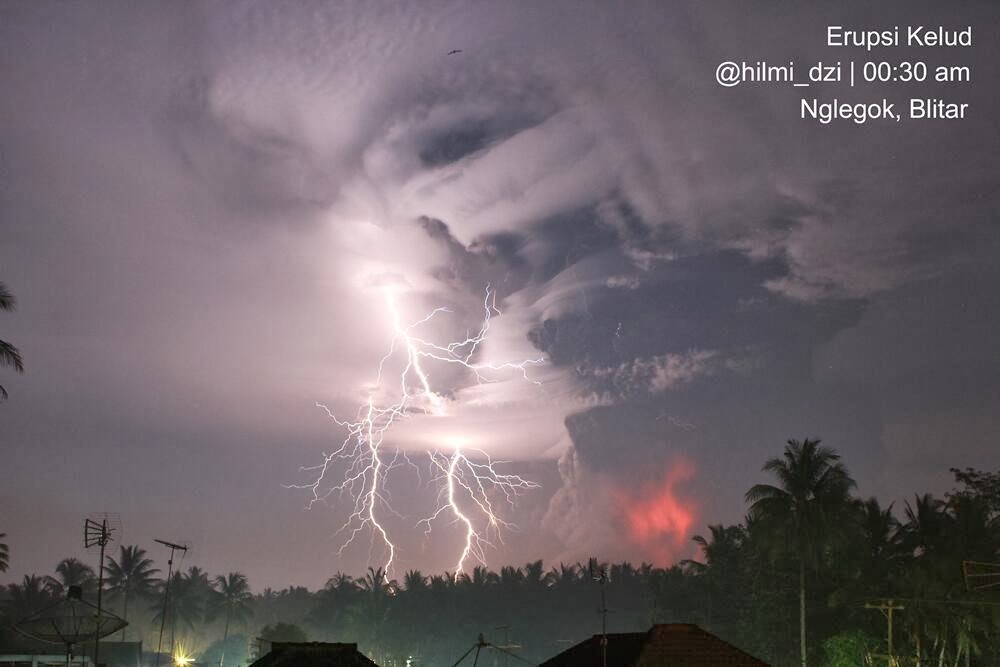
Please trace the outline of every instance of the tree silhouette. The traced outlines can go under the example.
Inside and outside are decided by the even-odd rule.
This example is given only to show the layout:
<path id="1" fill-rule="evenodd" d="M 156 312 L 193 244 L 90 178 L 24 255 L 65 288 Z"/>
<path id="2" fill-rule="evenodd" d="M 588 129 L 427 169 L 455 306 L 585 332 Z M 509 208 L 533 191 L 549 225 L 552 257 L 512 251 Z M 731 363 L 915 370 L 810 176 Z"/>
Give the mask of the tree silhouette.
<path id="1" fill-rule="evenodd" d="M 392 599 L 398 593 L 398 585 L 395 580 L 387 581 L 385 571 L 382 567 L 377 568 L 369 567 L 367 573 L 358 583 L 359 587 L 362 592 L 359 598 L 359 605 L 355 611 L 356 628 L 367 636 L 368 641 L 379 650 L 384 649 L 384 634 L 383 629 L 386 624 Z"/>
<path id="2" fill-rule="evenodd" d="M 212 589 L 206 573 L 198 566 L 192 566 L 185 572 L 174 572 L 169 583 L 170 587 L 167 621 L 171 629 L 172 638 L 180 628 L 195 636 L 202 627 L 209 595 Z M 161 623 L 163 609 L 158 603 L 150 608 L 156 612 L 153 618 L 154 623 Z M 161 597 L 167 581 L 161 580 L 158 587 L 158 592 Z M 171 648 L 175 644 L 172 639 Z"/>
<path id="3" fill-rule="evenodd" d="M 9 548 L 5 541 L 6 533 L 0 533 L 0 572 L 6 572 L 9 566 Z"/>
<path id="4" fill-rule="evenodd" d="M 282 622 L 279 622 L 273 625 L 269 625 L 262 628 L 259 633 L 259 638 L 266 641 L 275 642 L 295 642 L 299 643 L 308 641 L 308 637 L 304 630 L 296 625 Z"/>
<path id="5" fill-rule="evenodd" d="M 20 373 L 24 372 L 23 360 L 17 348 L 7 341 L 0 340 L 0 367 L 6 367 L 13 368 L 16 372 Z M 0 283 L 0 311 L 13 312 L 16 307 L 16 299 L 3 283 Z M 0 384 L 0 401 L 6 400 L 8 396 L 6 389 Z"/>
<path id="6" fill-rule="evenodd" d="M 964 655 L 966 660 L 983 649 L 981 641 L 989 638 L 996 630 L 997 620 L 991 617 L 989 608 L 972 605 L 942 605 L 934 601 L 974 597 L 967 591 L 957 564 L 964 559 L 995 560 L 1000 553 L 1000 530 L 987 498 L 966 494 L 954 494 L 946 502 L 929 494 L 915 495 L 913 504 L 906 502 L 901 542 L 906 562 L 899 576 L 898 584 L 911 599 L 903 615 L 918 654 L 924 655 L 925 649 L 941 663 L 952 657 L 956 665 Z M 931 640 L 931 646 L 923 645 L 923 637 Z"/>
<path id="7" fill-rule="evenodd" d="M 820 441 L 806 439 L 801 442 L 789 439 L 782 458 L 769 459 L 762 468 L 777 477 L 779 485 L 757 484 L 746 493 L 746 500 L 750 503 L 749 516 L 758 523 L 758 530 L 767 536 L 766 547 L 773 559 L 790 551 L 799 564 L 799 600 L 800 658 L 803 667 L 807 666 L 806 621 L 806 568 L 818 566 L 825 552 L 838 537 L 846 538 L 852 507 L 850 492 L 855 485 L 847 470 L 839 461 L 840 457 L 833 449 L 820 446 Z"/>
<path id="8" fill-rule="evenodd" d="M 418 570 L 409 570 L 404 575 L 403 586 L 406 591 L 410 593 L 418 594 L 428 589 L 428 579 Z"/>
<path id="9" fill-rule="evenodd" d="M 106 579 L 109 590 L 122 597 L 122 618 L 128 621 L 128 604 L 130 596 L 148 597 L 154 592 L 156 583 L 154 575 L 160 571 L 153 567 L 153 561 L 146 557 L 146 551 L 138 546 L 129 546 L 121 545 L 118 559 L 108 556 L 108 563 L 105 567 Z M 126 637 L 127 625 L 122 631 L 122 642 Z"/>
<path id="10" fill-rule="evenodd" d="M 225 576 L 220 575 L 215 578 L 213 587 L 209 617 L 213 618 L 220 614 L 224 614 L 225 622 L 222 647 L 222 651 L 219 662 L 220 667 L 224 667 L 226 641 L 229 635 L 230 624 L 233 619 L 244 624 L 252 614 L 250 603 L 252 598 L 247 577 L 243 573 L 233 572 Z"/>
<path id="11" fill-rule="evenodd" d="M 38 611 L 52 602 L 52 596 L 46 585 L 46 578 L 35 575 L 25 575 L 21 583 L 10 584 L 7 588 L 8 596 L 6 607 L 11 620 L 16 622 Z"/>
<path id="12" fill-rule="evenodd" d="M 73 556 L 60 561 L 55 568 L 56 577 L 49 576 L 45 577 L 45 586 L 54 597 L 62 597 L 66 595 L 70 586 L 80 586 L 86 594 L 90 594 L 96 587 L 96 576 L 93 568 Z"/>

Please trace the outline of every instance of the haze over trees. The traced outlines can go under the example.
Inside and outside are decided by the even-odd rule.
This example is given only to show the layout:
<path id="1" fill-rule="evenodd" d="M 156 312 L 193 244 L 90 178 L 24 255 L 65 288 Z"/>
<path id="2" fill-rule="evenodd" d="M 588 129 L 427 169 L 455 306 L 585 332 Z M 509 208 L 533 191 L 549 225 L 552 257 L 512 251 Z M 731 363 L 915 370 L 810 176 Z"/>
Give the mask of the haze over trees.
<path id="1" fill-rule="evenodd" d="M 157 583 L 154 575 L 159 572 L 145 550 L 137 546 L 122 546 L 117 560 L 109 555 L 105 569 L 107 590 L 115 596 L 119 596 L 121 605 L 121 617 L 127 621 L 130 599 L 148 600 L 155 591 Z M 125 641 L 129 627 L 122 628 L 121 640 Z"/>
<path id="2" fill-rule="evenodd" d="M 459 576 L 408 571 L 391 580 L 377 567 L 356 578 L 338 571 L 317 592 L 297 587 L 253 593 L 246 575 L 236 571 L 213 577 L 196 566 L 174 574 L 167 629 L 174 620 L 177 645 L 207 664 L 233 667 L 249 662 L 248 647 L 255 636 L 273 640 L 358 642 L 362 650 L 382 665 L 451 665 L 483 632 L 492 643 L 515 645 L 514 651 L 532 662 L 543 660 L 600 631 L 598 572 L 607 572 L 608 631 L 640 631 L 655 622 L 693 622 L 774 665 L 863 666 L 865 653 L 885 653 L 886 621 L 882 613 L 864 605 L 890 599 L 903 608 L 895 613 L 895 653 L 926 665 L 1000 665 L 1000 586 L 971 591 L 963 577 L 962 561 L 1000 562 L 1000 473 L 954 469 L 955 488 L 943 497 L 917 493 L 898 508 L 854 495 L 850 473 L 835 451 L 813 440 L 792 441 L 780 456 L 764 463 L 766 481 L 748 490 L 748 520 L 736 525 L 711 525 L 694 538 L 702 557 L 662 568 L 647 564 L 587 562 L 545 564 L 540 560 L 493 570 L 479 566 Z M 163 582 L 140 546 L 124 546 L 106 568 L 111 611 L 130 615 L 129 639 L 142 639 L 147 650 L 156 646 Z M 0 645 L 12 643 L 9 624 L 47 605 L 69 585 L 93 585 L 93 569 L 73 557 L 56 562 L 52 576 L 31 575 L 7 586 Z"/>

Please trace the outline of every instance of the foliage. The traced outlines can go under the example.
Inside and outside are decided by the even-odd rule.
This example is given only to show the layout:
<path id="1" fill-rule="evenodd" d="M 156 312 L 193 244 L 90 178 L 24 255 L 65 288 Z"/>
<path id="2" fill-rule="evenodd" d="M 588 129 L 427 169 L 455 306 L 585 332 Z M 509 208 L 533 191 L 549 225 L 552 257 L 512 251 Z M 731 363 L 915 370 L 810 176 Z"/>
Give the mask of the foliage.
<path id="1" fill-rule="evenodd" d="M 273 642 L 305 642 L 309 640 L 306 632 L 297 625 L 280 622 L 273 625 L 266 626 L 260 630 L 258 635 L 260 639 Z"/>
<path id="2" fill-rule="evenodd" d="M 231 635 L 227 638 L 214 641 L 199 657 L 198 663 L 212 666 L 225 664 L 238 665 L 244 665 L 249 663 L 248 657 L 248 638 L 243 635 Z"/>
<path id="3" fill-rule="evenodd" d="M 968 468 L 961 470 L 952 467 L 950 471 L 954 474 L 956 482 L 962 487 L 948 494 L 949 499 L 961 497 L 979 498 L 985 503 L 992 515 L 1000 514 L 1000 472 L 989 472 Z"/>
<path id="4" fill-rule="evenodd" d="M 5 541 L 6 533 L 0 533 L 0 572 L 6 572 L 9 566 L 9 548 Z"/>
<path id="5" fill-rule="evenodd" d="M 0 339 L 0 367 L 4 367 L 13 368 L 16 372 L 20 373 L 24 372 L 23 360 L 17 348 L 10 343 Z M 0 311 L 5 311 L 9 312 L 15 310 L 16 306 L 16 299 L 1 281 L 0 283 Z M 6 389 L 0 385 L 0 401 L 6 400 L 8 396 Z"/>
<path id="6" fill-rule="evenodd" d="M 834 450 L 820 445 L 820 441 L 806 439 L 801 442 L 789 439 L 782 458 L 769 459 L 762 468 L 777 477 L 778 485 L 757 484 L 746 493 L 746 500 L 750 502 L 749 517 L 762 539 L 760 543 L 767 550 L 773 562 L 783 557 L 790 557 L 797 561 L 799 571 L 800 629 L 800 660 L 803 667 L 807 664 L 808 654 L 806 624 L 806 571 L 819 569 L 834 550 L 847 542 L 852 521 L 852 505 L 850 494 L 854 482 Z"/>
<path id="7" fill-rule="evenodd" d="M 20 620 L 38 611 L 53 602 L 53 597 L 46 585 L 46 578 L 35 575 L 25 575 L 20 583 L 11 584 L 7 586 L 7 598 L 5 606 L 6 615 L 12 623 Z"/>
<path id="8" fill-rule="evenodd" d="M 83 591 L 84 595 L 91 595 L 96 589 L 97 579 L 93 568 L 76 558 L 71 557 L 60 560 L 55 569 L 56 577 L 50 576 L 45 577 L 45 586 L 53 597 L 64 597 L 71 586 L 80 586 Z"/>
<path id="9" fill-rule="evenodd" d="M 212 590 L 210 594 L 210 604 L 207 618 L 210 620 L 221 615 L 225 618 L 222 646 L 219 662 L 220 667 L 224 667 L 225 663 L 227 641 L 231 622 L 235 621 L 244 625 L 253 613 L 250 604 L 252 598 L 247 577 L 243 574 L 238 572 L 232 572 L 225 576 L 217 576 L 214 581 Z"/>
<path id="10" fill-rule="evenodd" d="M 128 620 L 128 605 L 130 598 L 148 599 L 155 592 L 156 582 L 154 575 L 160 571 L 153 567 L 153 561 L 146 557 L 146 551 L 138 546 L 129 546 L 121 545 L 118 559 L 108 557 L 108 563 L 105 567 L 105 579 L 109 592 L 121 598 L 122 610 L 121 614 L 123 619 Z M 125 641 L 129 627 L 122 628 L 121 640 Z"/>
<path id="11" fill-rule="evenodd" d="M 823 642 L 823 648 L 826 667 L 867 667 L 866 656 L 878 648 L 878 640 L 860 630 L 851 630 L 831 637 Z"/>
<path id="12" fill-rule="evenodd" d="M 281 641 L 353 641 L 379 664 L 453 664 L 482 633 L 491 643 L 515 645 L 518 656 L 537 663 L 600 631 L 601 584 L 594 576 L 604 570 L 608 632 L 641 631 L 655 622 L 693 622 L 774 666 L 801 663 L 798 628 L 802 611 L 802 571 L 806 571 L 807 656 L 812 664 L 855 665 L 865 651 L 886 652 L 886 617 L 864 603 L 890 599 L 903 608 L 894 614 L 894 650 L 897 656 L 921 657 L 922 664 L 1000 665 L 1000 614 L 995 589 L 967 590 L 962 571 L 962 561 L 1000 562 L 1000 524 L 992 502 L 994 473 L 967 470 L 956 473 L 957 489 L 943 497 L 917 494 L 898 507 L 849 496 L 850 479 L 835 453 L 808 441 L 789 447 L 765 468 L 778 479 L 770 491 L 748 494 L 751 509 L 745 521 L 735 525 L 713 524 L 692 538 L 701 556 L 669 567 L 598 561 L 546 563 L 539 560 L 492 570 L 479 566 L 462 575 L 402 571 L 397 582 L 376 567 L 357 578 L 338 571 L 317 592 L 297 587 L 253 593 L 245 575 L 235 572 L 211 577 L 197 566 L 172 575 L 171 598 L 177 641 L 212 666 L 242 664 L 247 644 L 238 635 Z M 86 579 L 88 567 L 74 559 L 64 559 L 53 577 L 32 576 L 7 587 L 3 615 L 8 624 L 41 609 L 71 580 Z M 122 596 L 123 572 L 136 562 L 145 589 L 156 571 L 139 547 L 130 547 L 108 565 L 109 589 Z M 138 606 L 134 637 L 156 644 L 159 619 Z M 827 524 L 825 529 L 797 524 L 804 517 Z M 162 580 L 151 587 L 162 594 Z"/>

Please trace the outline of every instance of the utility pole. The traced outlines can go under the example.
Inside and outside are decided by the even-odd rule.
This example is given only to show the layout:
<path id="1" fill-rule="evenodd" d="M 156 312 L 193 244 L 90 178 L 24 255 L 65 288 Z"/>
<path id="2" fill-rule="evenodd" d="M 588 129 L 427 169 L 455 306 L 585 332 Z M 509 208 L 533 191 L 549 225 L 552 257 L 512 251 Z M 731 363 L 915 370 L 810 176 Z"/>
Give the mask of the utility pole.
<path id="1" fill-rule="evenodd" d="M 187 546 L 181 545 L 158 539 L 154 539 L 154 541 L 170 548 L 170 556 L 168 560 L 168 574 L 164 588 L 164 599 L 161 617 L 161 624 L 159 635 L 158 645 L 155 662 L 155 667 L 159 667 L 160 655 L 162 647 L 163 632 L 168 608 L 169 594 L 172 576 L 172 565 L 175 551 L 179 550 L 183 552 L 187 552 Z M 171 624 L 172 628 L 171 633 L 171 655 L 173 655 L 173 648 L 174 620 L 172 619 Z"/>
<path id="2" fill-rule="evenodd" d="M 898 663 L 894 654 L 893 645 L 893 615 L 894 611 L 906 609 L 902 605 L 894 604 L 893 599 L 888 599 L 877 604 L 869 603 L 864 604 L 866 609 L 876 609 L 882 611 L 887 618 L 887 644 L 888 652 L 885 656 L 877 655 L 877 657 L 886 657 L 888 667 L 895 667 Z"/>
<path id="3" fill-rule="evenodd" d="M 86 549 L 96 545 L 100 546 L 98 577 L 96 625 L 97 629 L 94 646 L 94 666 L 99 667 L 99 651 L 101 631 L 104 620 L 102 616 L 102 597 L 104 581 L 104 572 L 105 548 L 112 539 L 113 528 L 109 524 L 109 515 L 105 515 L 99 523 L 89 518 L 85 520 L 84 529 L 84 545 Z M 114 518 L 120 531 L 120 520 Z"/>
<path id="4" fill-rule="evenodd" d="M 598 577 L 594 577 L 599 581 L 601 600 L 601 605 L 598 611 L 602 618 L 602 629 L 600 645 L 601 645 L 602 667 L 607 667 L 607 650 L 608 642 L 606 626 L 606 621 L 609 610 L 606 605 L 606 599 L 605 586 L 608 580 L 606 568 L 601 567 Z"/>

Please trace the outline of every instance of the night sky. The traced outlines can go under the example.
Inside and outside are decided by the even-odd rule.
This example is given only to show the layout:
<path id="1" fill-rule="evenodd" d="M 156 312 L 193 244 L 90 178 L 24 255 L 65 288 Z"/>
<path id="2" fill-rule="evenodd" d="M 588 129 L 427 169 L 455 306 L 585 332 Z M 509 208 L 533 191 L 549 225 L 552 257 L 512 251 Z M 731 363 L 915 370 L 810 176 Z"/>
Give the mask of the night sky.
<path id="1" fill-rule="evenodd" d="M 338 570 L 354 574 L 384 561 L 383 546 L 365 530 L 338 556 L 350 502 L 333 499 L 306 512 L 308 471 L 346 437 L 322 407 L 350 417 L 369 400 L 390 401 L 394 386 L 375 377 L 393 336 L 386 292 L 406 324 L 446 307 L 418 332 L 444 344 L 478 331 L 486 289 L 495 289 L 497 309 L 478 360 L 545 359 L 524 374 L 496 372 L 479 385 L 463 368 L 426 366 L 442 414 L 408 410 L 382 445 L 412 458 L 388 476 L 386 495 L 399 514 L 381 514 L 397 548 L 396 570 L 453 571 L 463 530 L 445 515 L 427 536 L 417 522 L 433 512 L 442 487 L 424 452 L 485 451 L 506 471 L 539 483 L 502 515 L 518 527 L 485 552 L 487 566 L 600 558 L 666 564 L 695 554 L 690 535 L 744 518 L 743 495 L 789 438 L 818 437 L 841 453 L 863 496 L 877 495 L 884 504 L 950 488 L 949 466 L 997 469 L 1000 420 L 998 173 L 998 27 L 993 3 L 743 3 L 274 3 L 3 2 L 0 13 L 0 279 L 18 299 L 16 312 L 0 314 L 0 337 L 21 349 L 26 373 L 0 369 L 10 399 L 0 405 L 0 526 L 12 551 L 4 584 L 73 556 L 97 560 L 82 549 L 82 520 L 92 512 L 119 512 L 126 544 L 141 544 L 165 568 L 166 553 L 152 538 L 191 543 L 183 565 L 247 573 L 255 590 L 297 584 L 318 587 Z M 813 87 L 808 95 L 853 101 L 942 96 L 971 104 L 965 120 L 823 124 L 799 118 L 800 89 L 778 85 L 718 86 L 714 78 L 719 61 L 904 60 L 971 66 L 971 83 Z M 973 27 L 973 47 L 947 49 L 835 49 L 824 44 L 831 23 L 873 28 L 922 24 Z"/>

